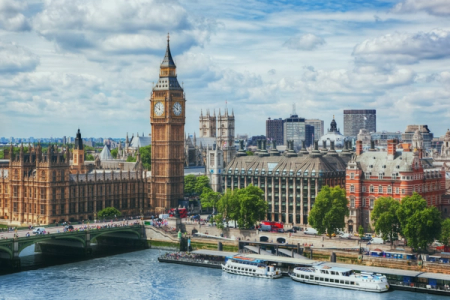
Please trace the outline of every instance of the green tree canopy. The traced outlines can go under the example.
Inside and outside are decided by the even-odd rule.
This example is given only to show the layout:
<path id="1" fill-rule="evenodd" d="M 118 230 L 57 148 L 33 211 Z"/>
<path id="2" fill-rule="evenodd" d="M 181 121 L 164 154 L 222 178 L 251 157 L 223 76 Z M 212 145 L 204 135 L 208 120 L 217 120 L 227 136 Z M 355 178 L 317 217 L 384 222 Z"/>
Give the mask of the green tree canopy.
<path id="1" fill-rule="evenodd" d="M 331 234 L 334 233 L 337 228 L 345 228 L 345 217 L 349 215 L 348 205 L 348 201 L 346 197 L 345 190 L 337 186 L 331 188 L 328 186 L 323 186 L 317 196 L 313 207 L 310 212 L 308 220 L 310 225 L 317 230 L 319 234 L 328 233 L 331 239 Z"/>
<path id="2" fill-rule="evenodd" d="M 362 225 L 360 225 L 358 229 L 359 236 L 361 239 L 364 235 L 364 229 Z"/>
<path id="3" fill-rule="evenodd" d="M 397 215 L 397 212 L 400 206 L 400 202 L 390 197 L 380 197 L 375 201 L 375 205 L 373 210 L 371 214 L 371 218 L 375 225 L 375 232 L 382 235 L 384 241 L 390 240 L 392 245 L 395 238 L 397 238 L 401 231 L 401 226 L 400 221 Z"/>
<path id="4" fill-rule="evenodd" d="M 236 193 L 230 189 L 226 189 L 228 190 L 222 195 L 217 204 L 219 214 L 215 217 L 216 221 L 217 227 L 222 228 L 223 226 L 223 219 L 227 225 L 230 220 L 234 220 L 237 221 L 239 214 L 240 209 L 239 205 L 239 201 Z"/>
<path id="5" fill-rule="evenodd" d="M 117 209 L 113 207 L 106 207 L 106 208 L 98 212 L 97 215 L 100 218 L 108 218 L 119 217 L 121 216 L 121 212 Z"/>
<path id="6" fill-rule="evenodd" d="M 85 160 L 88 161 L 94 161 L 95 159 L 93 155 L 91 154 L 87 154 Z"/>
<path id="7" fill-rule="evenodd" d="M 184 177 L 184 193 L 186 196 L 190 196 L 194 194 L 195 190 L 195 187 L 197 179 L 195 175 L 194 175 L 191 174 Z"/>
<path id="8" fill-rule="evenodd" d="M 206 188 L 210 188 L 210 184 L 209 179 L 207 176 L 198 176 L 196 179 L 196 181 L 194 187 L 194 192 L 198 195 L 202 194 L 205 187 Z"/>
<path id="9" fill-rule="evenodd" d="M 445 246 L 448 246 L 450 243 L 449 244 L 450 236 L 450 219 L 446 218 L 442 223 L 442 226 L 440 240 Z"/>
<path id="10" fill-rule="evenodd" d="M 112 157 L 115 159 L 117 159 L 118 151 L 118 149 L 112 149 L 110 152 Z"/>
<path id="11" fill-rule="evenodd" d="M 260 221 L 264 219 L 268 209 L 268 205 L 263 196 L 264 192 L 259 188 L 251 184 L 243 189 L 237 190 L 237 196 L 239 200 L 240 206 L 240 211 L 238 221 L 239 228 L 250 228 L 254 226 L 256 222 Z"/>
<path id="12" fill-rule="evenodd" d="M 129 157 L 128 155 L 126 162 L 136 162 L 136 157 L 134 157 L 130 155 Z"/>
<path id="13" fill-rule="evenodd" d="M 146 146 L 139 148 L 140 156 L 141 161 L 144 168 L 148 170 L 151 170 L 151 145 L 147 145 L 149 146 Z"/>
<path id="14" fill-rule="evenodd" d="M 214 192 L 211 188 L 205 187 L 204 186 L 203 192 L 200 197 L 202 207 L 209 208 L 213 208 L 213 213 L 215 212 L 218 202 L 221 198 L 221 194 L 218 192 Z"/>
<path id="15" fill-rule="evenodd" d="M 424 251 L 426 251 L 428 245 L 440 236 L 441 228 L 441 220 L 440 213 L 435 206 L 427 207 L 427 202 L 418 193 L 414 192 L 412 196 L 407 196 L 402 199 L 401 204 L 397 212 L 398 217 L 400 221 L 402 235 L 407 239 L 409 246 L 417 250 L 420 248 Z"/>
<path id="16" fill-rule="evenodd" d="M 246 153 L 248 156 L 253 156 L 254 154 L 255 153 L 249 150 L 247 150 Z"/>

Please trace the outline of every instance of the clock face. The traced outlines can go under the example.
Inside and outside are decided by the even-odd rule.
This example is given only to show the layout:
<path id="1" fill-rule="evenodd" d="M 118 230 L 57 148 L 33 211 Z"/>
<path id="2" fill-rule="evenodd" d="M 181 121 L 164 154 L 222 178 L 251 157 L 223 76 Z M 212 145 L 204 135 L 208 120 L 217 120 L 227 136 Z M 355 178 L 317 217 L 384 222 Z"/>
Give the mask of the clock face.
<path id="1" fill-rule="evenodd" d="M 176 102 L 173 106 L 173 111 L 176 116 L 179 116 L 182 112 L 182 107 L 180 103 L 178 102 Z"/>
<path id="2" fill-rule="evenodd" d="M 154 112 L 156 116 L 161 116 L 164 112 L 164 106 L 162 102 L 157 102 L 154 107 Z"/>

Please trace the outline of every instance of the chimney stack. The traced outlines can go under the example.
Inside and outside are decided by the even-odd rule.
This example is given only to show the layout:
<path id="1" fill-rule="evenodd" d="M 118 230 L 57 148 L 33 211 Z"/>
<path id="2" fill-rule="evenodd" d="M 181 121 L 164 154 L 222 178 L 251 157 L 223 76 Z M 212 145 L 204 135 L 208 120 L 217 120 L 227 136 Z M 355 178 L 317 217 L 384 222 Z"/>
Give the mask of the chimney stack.
<path id="1" fill-rule="evenodd" d="M 387 140 L 387 156 L 388 160 L 394 160 L 396 151 L 396 140 L 394 139 L 391 139 Z"/>
<path id="2" fill-rule="evenodd" d="M 356 143 L 356 155 L 358 155 L 358 156 L 362 154 L 363 152 L 363 145 L 361 140 L 357 140 Z"/>

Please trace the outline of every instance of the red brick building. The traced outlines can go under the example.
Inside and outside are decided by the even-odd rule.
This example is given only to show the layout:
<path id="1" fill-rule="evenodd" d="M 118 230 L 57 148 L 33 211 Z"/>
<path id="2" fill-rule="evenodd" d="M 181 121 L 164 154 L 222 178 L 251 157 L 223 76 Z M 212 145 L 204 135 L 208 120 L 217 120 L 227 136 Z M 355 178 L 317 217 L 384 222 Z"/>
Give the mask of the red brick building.
<path id="1" fill-rule="evenodd" d="M 397 140 L 388 140 L 386 153 L 374 150 L 373 143 L 370 150 L 363 153 L 361 141 L 357 141 L 355 154 L 348 164 L 346 171 L 346 192 L 349 203 L 350 215 L 347 220 L 347 231 L 356 232 L 360 224 L 367 230 L 371 221 L 371 212 L 377 198 L 382 197 L 391 197 L 399 201 L 404 197 L 411 195 L 416 192 L 426 199 L 429 205 L 433 205 L 441 210 L 442 199 L 445 193 L 445 173 L 443 168 L 435 167 L 422 157 L 422 151 L 421 136 L 417 136 L 412 145 L 413 149 L 406 149 L 397 152 Z"/>

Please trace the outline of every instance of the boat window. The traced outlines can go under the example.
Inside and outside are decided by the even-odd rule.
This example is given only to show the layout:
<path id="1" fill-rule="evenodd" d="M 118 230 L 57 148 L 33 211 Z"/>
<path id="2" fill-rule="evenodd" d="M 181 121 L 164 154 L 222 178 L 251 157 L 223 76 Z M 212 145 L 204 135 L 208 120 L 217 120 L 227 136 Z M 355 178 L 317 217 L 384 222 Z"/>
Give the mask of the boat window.
<path id="1" fill-rule="evenodd" d="M 304 278 L 304 275 L 301 275 L 301 278 Z"/>
<path id="2" fill-rule="evenodd" d="M 329 272 L 327 271 L 324 272 L 327 274 L 329 274 Z"/>
<path id="3" fill-rule="evenodd" d="M 329 279 L 331 280 L 329 281 L 334 283 L 334 279 Z"/>
<path id="4" fill-rule="evenodd" d="M 319 277 L 315 277 L 314 280 L 318 281 L 319 279 Z"/>
<path id="5" fill-rule="evenodd" d="M 314 278 L 314 276 L 312 275 L 310 275 L 310 279 L 313 280 Z"/>
<path id="6" fill-rule="evenodd" d="M 351 281 L 353 282 L 350 282 L 351 285 L 355 285 L 355 282 Z"/>
<path id="7" fill-rule="evenodd" d="M 329 278 L 325 278 L 325 282 L 329 282 Z"/>
<path id="8" fill-rule="evenodd" d="M 321 276 L 320 281 L 324 281 L 324 277 L 323 279 Z"/>
<path id="9" fill-rule="evenodd" d="M 340 284 L 344 284 L 344 280 L 340 280 Z"/>
<path id="10" fill-rule="evenodd" d="M 334 271 L 330 271 L 331 273 L 331 275 L 335 275 L 335 272 Z"/>
<path id="11" fill-rule="evenodd" d="M 348 286 L 349 282 L 350 281 L 345 281 L 345 285 L 346 283 Z"/>

